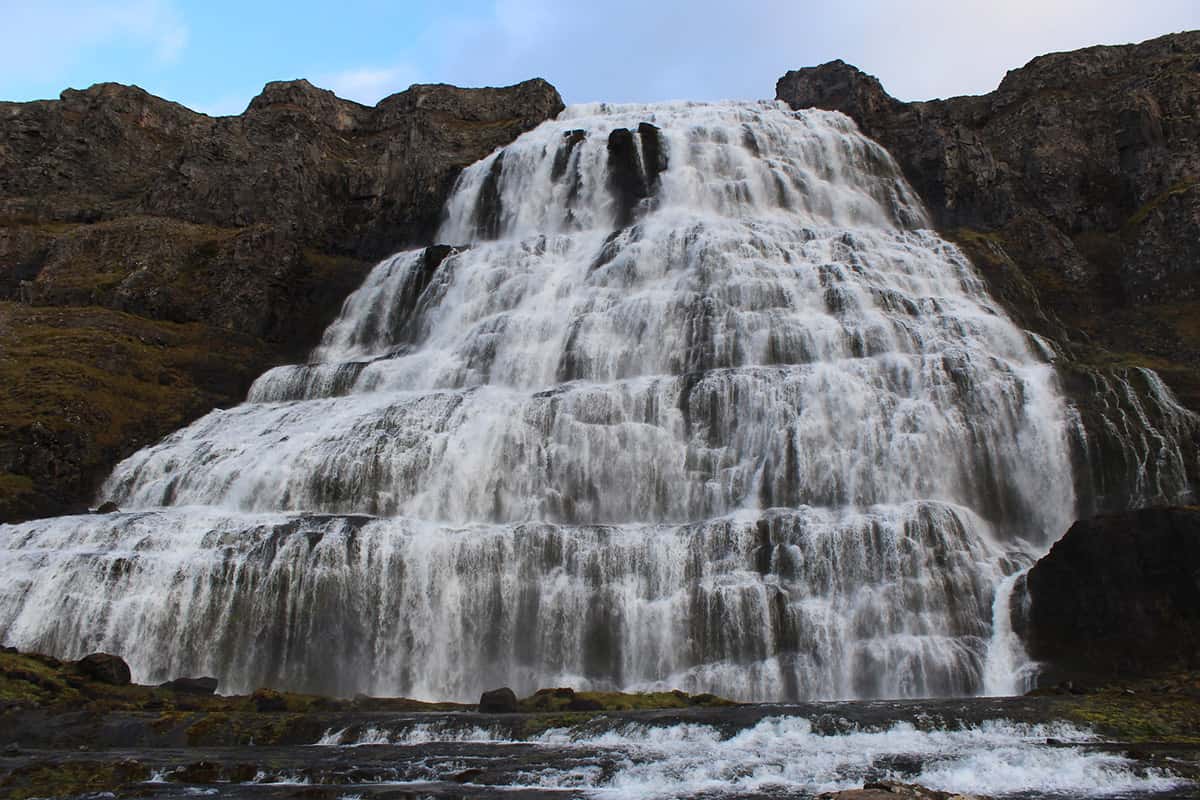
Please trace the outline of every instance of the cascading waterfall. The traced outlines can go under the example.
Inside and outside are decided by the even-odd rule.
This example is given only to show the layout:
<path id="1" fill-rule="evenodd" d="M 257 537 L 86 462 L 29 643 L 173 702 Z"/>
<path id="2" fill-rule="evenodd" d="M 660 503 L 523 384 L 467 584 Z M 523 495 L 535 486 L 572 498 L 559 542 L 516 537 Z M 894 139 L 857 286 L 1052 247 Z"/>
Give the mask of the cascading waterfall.
<path id="1" fill-rule="evenodd" d="M 472 700 L 489 687 L 680 688 L 756 700 L 965 694 L 998 687 L 993 607 L 998 586 L 1033 559 L 1074 519 L 1068 413 L 1052 368 L 991 299 L 962 253 L 926 229 L 923 211 L 888 155 L 839 114 L 730 103 L 575 107 L 463 172 L 438 239 L 455 247 L 401 253 L 377 265 L 306 364 L 273 369 L 257 381 L 244 405 L 209 415 L 120 464 L 103 489 L 126 513 L 44 520 L 6 528 L 0 553 L 0 632 L 7 644 L 69 656 L 100 649 L 123 654 L 141 681 L 204 673 L 221 676 L 224 692 L 269 685 L 342 694 L 361 692 Z"/>

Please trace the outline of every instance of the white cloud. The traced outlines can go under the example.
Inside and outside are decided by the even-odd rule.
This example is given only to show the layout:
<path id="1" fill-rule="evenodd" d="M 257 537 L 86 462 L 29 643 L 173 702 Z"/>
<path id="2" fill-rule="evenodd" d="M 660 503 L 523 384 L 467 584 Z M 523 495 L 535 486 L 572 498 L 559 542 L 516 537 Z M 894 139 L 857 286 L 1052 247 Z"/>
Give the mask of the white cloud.
<path id="1" fill-rule="evenodd" d="M 396 92 L 402 91 L 420 80 L 420 72 L 407 64 L 388 67 L 358 67 L 327 75 L 316 77 L 313 82 L 318 86 L 332 90 L 338 96 L 368 105 L 373 105 L 386 96 Z"/>
<path id="2" fill-rule="evenodd" d="M 35 72 L 44 78 L 55 78 L 93 51 L 109 46 L 133 47 L 144 51 L 149 59 L 159 64 L 167 64 L 176 60 L 188 44 L 188 29 L 182 17 L 170 0 L 58 0 L 4 3 L 3 13 L 5 29 L 0 36 L 0 71 L 21 74 Z"/>

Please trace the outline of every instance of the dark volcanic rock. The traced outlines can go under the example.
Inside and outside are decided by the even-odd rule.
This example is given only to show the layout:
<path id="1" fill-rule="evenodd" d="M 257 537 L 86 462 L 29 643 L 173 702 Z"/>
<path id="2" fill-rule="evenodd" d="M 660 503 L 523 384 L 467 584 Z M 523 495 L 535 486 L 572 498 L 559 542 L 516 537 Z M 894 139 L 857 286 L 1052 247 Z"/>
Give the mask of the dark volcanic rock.
<path id="1" fill-rule="evenodd" d="M 515 693 L 509 688 L 506 687 L 487 691 L 482 693 L 478 707 L 480 713 L 515 713 L 519 711 L 518 703 Z"/>
<path id="2" fill-rule="evenodd" d="M 819 800 L 988 800 L 982 796 L 961 794 L 931 789 L 917 784 L 908 784 L 889 780 L 866 783 L 862 789 L 844 790 L 817 795 Z"/>
<path id="3" fill-rule="evenodd" d="M 160 688 L 188 694 L 210 695 L 215 693 L 219 683 L 218 679 L 214 677 L 182 677 L 160 684 Z"/>
<path id="4" fill-rule="evenodd" d="M 59 101 L 0 103 L 0 215 L 17 223 L 93 222 L 135 215 L 162 216 L 207 226 L 238 228 L 259 224 L 277 227 L 295 244 L 372 260 L 388 254 L 404 243 L 427 241 L 439 219 L 442 202 L 459 170 L 562 110 L 562 100 L 550 84 L 538 79 L 507 88 L 465 89 L 444 85 L 419 85 L 383 99 L 374 109 L 344 100 L 303 80 L 269 83 L 241 116 L 210 118 L 128 86 L 102 83 L 83 91 L 66 90 Z"/>
<path id="5" fill-rule="evenodd" d="M 81 672 L 99 682 L 117 686 L 124 686 L 131 684 L 131 672 L 125 661 L 117 656 L 104 653 L 93 653 L 79 660 L 76 665 Z"/>
<path id="6" fill-rule="evenodd" d="M 1030 655 L 1046 665 L 1040 682 L 1047 687 L 1065 679 L 1098 680 L 1149 675 L 1169 668 L 1200 668 L 1200 507 L 1149 509 L 1101 516 L 1075 523 L 1062 539 L 1029 571 L 1026 580 L 1028 602 L 1025 636 Z"/>
<path id="7" fill-rule="evenodd" d="M 926 203 L 937 227 L 966 251 L 998 297 L 1023 325 L 1057 342 L 1083 377 L 1068 387 L 1084 414 L 1093 445 L 1112 453 L 1109 434 L 1114 420 L 1098 421 L 1112 407 L 1095 407 L 1094 386 L 1109 377 L 1122 384 L 1131 368 L 1156 369 L 1186 407 L 1200 412 L 1200 165 L 1200 32 L 1187 32 L 1126 46 L 1098 47 L 1043 56 L 1006 75 L 997 90 L 987 95 L 907 103 L 891 98 L 876 79 L 840 61 L 787 73 L 777 83 L 777 97 L 794 108 L 817 107 L 845 112 L 867 134 L 889 149 Z M 1129 506 L 1127 500 L 1102 485 L 1086 489 L 1081 513 Z M 1151 413 L 1148 420 L 1159 430 L 1180 426 L 1178 421 Z M 1193 485 L 1199 480 L 1194 441 L 1188 454 Z M 1173 497 L 1141 498 L 1174 503 Z M 1184 438 L 1198 436 L 1194 424 Z M 1153 407 L 1143 392 L 1138 402 Z"/>
<path id="8" fill-rule="evenodd" d="M 668 158 L 662 142 L 659 128 L 649 123 L 640 123 L 636 133 L 628 129 L 616 129 L 611 132 L 607 143 L 609 176 L 609 189 L 617 205 L 616 222 L 618 227 L 626 227 L 634 220 L 639 204 L 654 194 L 657 189 L 660 175 L 668 166 Z M 573 147 L 573 140 L 567 139 L 566 146 Z"/>
<path id="9" fill-rule="evenodd" d="M 63 92 L 60 100 L 0 104 L 0 330 L 9 356 L 0 365 L 0 522 L 85 509 L 97 482 L 118 459 L 213 408 L 238 402 L 255 376 L 271 364 L 302 358 L 373 261 L 406 246 L 427 244 L 439 221 L 443 202 L 460 170 L 562 110 L 562 100 L 552 86 L 539 79 L 506 88 L 464 89 L 443 85 L 415 86 L 367 108 L 300 81 L 270 83 L 241 116 L 211 118 L 129 86 L 107 84 Z"/>

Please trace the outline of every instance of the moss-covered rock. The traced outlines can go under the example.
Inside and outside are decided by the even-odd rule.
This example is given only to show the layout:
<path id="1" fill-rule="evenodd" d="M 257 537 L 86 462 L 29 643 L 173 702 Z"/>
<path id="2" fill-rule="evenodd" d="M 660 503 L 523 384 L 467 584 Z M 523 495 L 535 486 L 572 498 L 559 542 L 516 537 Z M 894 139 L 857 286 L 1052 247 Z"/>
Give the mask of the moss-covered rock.
<path id="1" fill-rule="evenodd" d="M 0 443 L 0 522 L 54 513 L 83 511 L 98 482 L 114 462 L 215 407 L 232 403 L 243 396 L 253 378 L 271 361 L 272 353 L 263 342 L 196 323 L 183 324 L 155 321 L 102 308 L 36 308 L 14 302 L 0 302 Z"/>

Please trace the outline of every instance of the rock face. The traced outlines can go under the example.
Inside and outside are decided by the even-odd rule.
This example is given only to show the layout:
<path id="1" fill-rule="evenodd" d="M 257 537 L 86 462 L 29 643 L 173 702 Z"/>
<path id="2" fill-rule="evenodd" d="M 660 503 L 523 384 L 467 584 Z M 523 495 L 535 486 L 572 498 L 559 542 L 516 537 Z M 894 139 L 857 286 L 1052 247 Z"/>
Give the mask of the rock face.
<path id="1" fill-rule="evenodd" d="M 1108 439 L 1112 421 L 1095 418 L 1115 406 L 1094 402 L 1100 394 L 1131 394 L 1118 416 L 1139 414 L 1129 403 L 1141 403 L 1158 429 L 1185 424 L 1193 484 L 1197 470 L 1194 421 L 1168 420 L 1135 384 L 1139 366 L 1157 370 L 1186 408 L 1200 409 L 1200 152 L 1200 32 L 1188 32 L 1126 46 L 1092 48 L 1043 56 L 1006 75 L 997 90 L 984 96 L 906 103 L 890 97 L 877 79 L 839 61 L 787 73 L 777 84 L 777 97 L 795 108 L 817 107 L 845 112 L 870 136 L 888 148 L 925 201 L 939 230 L 966 250 L 991 287 L 1023 325 L 1056 342 L 1071 363 L 1064 366 L 1069 390 L 1080 405 L 1098 462 L 1129 459 Z M 1093 497 L 1084 497 L 1083 510 L 1126 507 L 1111 486 L 1115 475 L 1091 475 Z"/>
<path id="2" fill-rule="evenodd" d="M 1049 686 L 1066 679 L 1087 681 L 1147 675 L 1173 668 L 1200 669 L 1200 507 L 1150 509 L 1101 516 L 1075 523 L 1063 538 L 1030 571 L 1026 578 L 1028 603 L 1025 620 L 1025 639 L 1031 656 L 1045 665 L 1040 682 Z"/>
<path id="3" fill-rule="evenodd" d="M 442 85 L 415 86 L 368 109 L 302 81 L 270 83 L 241 116 L 211 118 L 125 85 L 100 84 L 83 91 L 66 90 L 58 101 L 0 104 L 0 335 L 6 344 L 0 366 L 0 522 L 85 509 L 97 482 L 117 460 L 212 408 L 240 401 L 251 380 L 270 364 L 302 357 L 374 261 L 403 247 L 430 243 L 443 201 L 461 169 L 563 109 L 555 88 L 538 78 L 509 88 L 465 89 Z"/>

